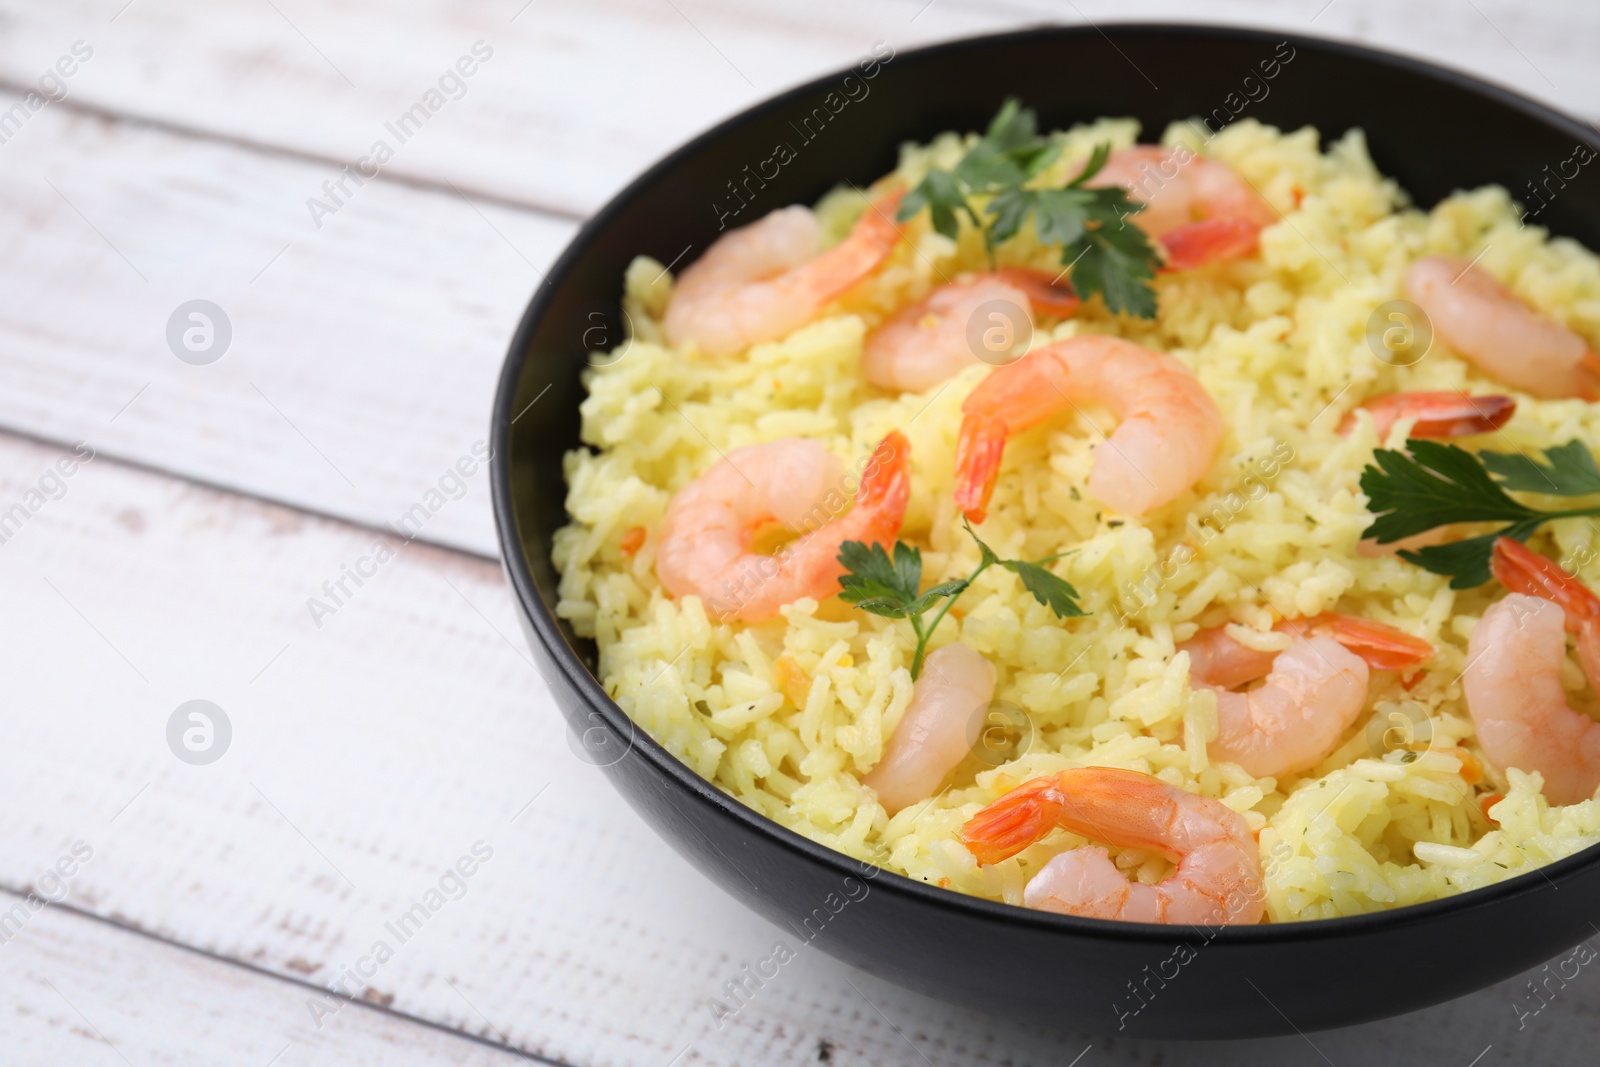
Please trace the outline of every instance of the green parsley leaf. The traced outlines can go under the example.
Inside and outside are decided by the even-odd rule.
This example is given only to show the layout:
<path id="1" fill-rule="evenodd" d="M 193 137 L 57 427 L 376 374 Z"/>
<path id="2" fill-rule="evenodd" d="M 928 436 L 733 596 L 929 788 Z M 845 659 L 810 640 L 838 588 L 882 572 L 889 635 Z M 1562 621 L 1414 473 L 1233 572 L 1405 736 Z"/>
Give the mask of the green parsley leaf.
<path id="1" fill-rule="evenodd" d="M 1476 455 L 1457 446 L 1429 440 L 1408 439 L 1405 451 L 1374 450 L 1376 466 L 1368 465 L 1360 478 L 1375 519 L 1364 534 L 1386 544 L 1455 523 L 1494 521 L 1505 524 L 1491 533 L 1455 542 L 1399 552 L 1399 557 L 1435 573 L 1450 576 L 1452 589 L 1472 588 L 1490 581 L 1493 544 L 1500 536 L 1525 541 L 1545 522 L 1555 518 L 1600 515 L 1600 507 L 1547 511 L 1530 507 L 1509 496 L 1507 489 L 1562 495 L 1583 495 L 1600 492 L 1600 472 L 1586 446 L 1577 440 L 1544 451 L 1548 466 L 1524 456 L 1487 452 Z"/>
<path id="2" fill-rule="evenodd" d="M 1077 592 L 1072 585 L 1038 563 L 1015 560 L 1003 562 L 1005 568 L 1017 574 L 1023 585 L 1039 603 L 1050 609 L 1057 618 L 1083 617 L 1085 613 L 1077 602 Z"/>
<path id="3" fill-rule="evenodd" d="M 955 169 L 956 177 L 973 190 L 1018 184 L 1035 175 L 1055 158 L 1059 150 L 1055 144 L 1038 136 L 1036 113 L 1022 106 L 1015 97 L 1006 99 L 983 136 L 968 152 Z"/>
<path id="4" fill-rule="evenodd" d="M 870 613 L 884 617 L 894 619 L 906 618 L 909 614 L 907 607 L 899 598 L 881 597 L 871 597 L 853 602 L 857 607 Z M 840 597 L 848 602 L 851 598 L 842 592 Z"/>
<path id="5" fill-rule="evenodd" d="M 984 542 L 978 537 L 968 520 L 963 518 L 963 524 L 967 532 L 980 550 L 980 566 L 973 576 L 990 566 L 997 564 L 1018 575 L 1026 589 L 1043 605 L 1051 609 L 1058 618 L 1081 617 L 1086 614 L 1077 603 L 1078 592 L 1067 582 L 1046 569 L 1044 565 L 1062 557 L 1060 554 L 1033 561 L 1003 560 Z"/>
<path id="6" fill-rule="evenodd" d="M 933 170 L 912 190 L 902 199 L 897 215 L 898 221 L 908 221 L 925 207 L 930 210 L 932 225 L 937 232 L 953 240 L 957 238 L 959 231 L 957 212 L 965 213 L 976 226 L 982 224 L 967 201 L 967 196 L 951 172 Z"/>
<path id="7" fill-rule="evenodd" d="M 1492 480 L 1477 456 L 1457 446 L 1432 440 L 1410 439 L 1406 444 L 1407 452 L 1379 449 L 1373 453 L 1378 467 L 1367 466 L 1359 480 L 1375 518 L 1365 535 L 1387 544 L 1446 524 L 1477 521 L 1523 521 L 1539 513 L 1513 499 Z"/>
<path id="8" fill-rule="evenodd" d="M 1077 188 L 1082 186 L 1102 170 L 1109 158 L 1111 151 L 1110 143 L 1103 142 L 1095 145 L 1091 152 L 1091 156 L 1080 171 L 1068 184 L 1068 188 Z"/>
<path id="9" fill-rule="evenodd" d="M 1031 204 L 1036 235 L 1042 242 L 1062 245 L 1064 249 L 1084 240 L 1101 207 L 1099 194 L 1112 190 L 1088 190 L 1069 187 L 1055 190 L 1048 189 L 1031 191 Z"/>
<path id="10" fill-rule="evenodd" d="M 1001 560 L 962 519 L 980 552 L 980 563 L 967 578 L 948 580 L 918 594 L 922 569 L 920 550 L 897 540 L 892 556 L 879 544 L 868 545 L 853 541 L 842 543 L 837 559 L 847 570 L 839 579 L 841 599 L 873 614 L 892 619 L 907 619 L 917 639 L 911 674 L 914 680 L 919 676 L 931 636 L 954 602 L 985 569 L 998 564 L 1016 573 L 1027 590 L 1060 619 L 1084 616 L 1077 602 L 1077 590 L 1044 567 L 1060 555 L 1034 561 Z M 922 618 L 940 599 L 943 603 L 927 623 Z"/>
<path id="11" fill-rule="evenodd" d="M 1008 97 L 990 123 L 984 139 L 1000 150 L 1009 151 L 1031 147 L 1038 143 L 1036 114 L 1030 109 L 1022 107 L 1019 98 Z"/>
<path id="12" fill-rule="evenodd" d="M 1577 439 L 1542 451 L 1548 463 L 1542 464 L 1521 453 L 1510 454 L 1484 451 L 1477 456 L 1505 489 L 1566 496 L 1578 496 L 1600 493 L 1600 470 L 1587 446 Z"/>
<path id="13" fill-rule="evenodd" d="M 946 597 L 953 598 L 959 596 L 970 584 L 967 579 L 956 579 L 941 583 L 929 588 L 909 606 L 908 614 L 920 614 L 928 609 L 938 600 Z"/>
<path id="14" fill-rule="evenodd" d="M 922 565 L 920 550 L 903 542 L 897 541 L 894 547 L 894 565 L 899 585 L 906 599 L 915 600 L 921 583 Z"/>
<path id="15" fill-rule="evenodd" d="M 1085 297 L 1100 293 L 1109 310 L 1153 318 L 1156 308 L 1155 294 L 1149 283 L 1159 262 L 1153 246 L 1142 230 L 1128 222 L 1128 216 L 1143 208 L 1118 187 L 1087 189 L 1077 185 L 1083 174 L 1062 189 L 1009 188 L 997 194 L 985 208 L 992 220 L 988 238 L 996 245 L 1017 235 L 1031 216 L 1039 241 L 1061 246 L 1061 263 L 1071 266 L 1073 286 Z M 1097 171 L 1103 160 L 1102 145 L 1090 162 Z"/>
<path id="16" fill-rule="evenodd" d="M 1059 144 L 1038 135 L 1036 114 L 1008 97 L 984 134 L 950 171 L 933 170 L 903 198 L 897 216 L 903 222 L 927 208 L 934 230 L 954 240 L 959 235 L 959 216 L 964 214 L 981 232 L 992 259 L 995 246 L 1017 236 L 1031 218 L 1039 241 L 1061 247 L 1061 263 L 1071 266 L 1073 286 L 1086 297 L 1099 293 L 1112 313 L 1129 313 L 1150 319 L 1156 312 L 1155 294 L 1149 283 L 1161 261 L 1149 237 L 1126 219 L 1144 207 L 1118 186 L 1089 189 L 1085 183 L 1103 169 L 1111 150 L 1109 144 L 1098 144 L 1080 172 L 1061 189 L 1030 189 L 1026 185 L 1059 156 Z"/>
<path id="17" fill-rule="evenodd" d="M 979 538 L 973 529 L 969 520 L 963 516 L 962 521 L 965 529 L 980 551 L 981 569 L 994 565 L 1000 562 L 999 558 L 988 545 Z"/>
<path id="18" fill-rule="evenodd" d="M 1002 190 L 987 204 L 987 212 L 993 217 L 987 236 L 995 244 L 1009 240 L 1021 231 L 1022 226 L 1037 208 L 1037 191 L 1020 188 Z"/>
<path id="19" fill-rule="evenodd" d="M 1403 550 L 1397 553 L 1401 558 L 1418 565 L 1431 572 L 1451 577 L 1451 587 L 1458 589 L 1474 588 L 1489 581 L 1492 576 L 1490 565 L 1494 541 L 1501 535 L 1497 533 L 1415 550 Z"/>
<path id="20" fill-rule="evenodd" d="M 983 228 L 983 220 L 968 198 L 1023 183 L 1049 163 L 1058 150 L 1052 143 L 1037 136 L 1036 115 L 1013 98 L 1007 98 L 983 137 L 973 144 L 951 171 L 931 170 L 918 185 L 903 198 L 896 218 L 908 222 L 925 207 L 929 209 L 934 230 L 953 240 L 959 235 L 958 214 L 965 214 L 975 227 Z"/>
<path id="21" fill-rule="evenodd" d="M 897 541 L 895 548 L 895 556 L 892 561 L 881 544 L 866 545 L 855 541 L 846 541 L 840 547 L 838 559 L 848 572 L 840 578 L 841 598 L 850 603 L 859 603 L 869 600 L 883 600 L 904 606 L 917 598 L 921 569 L 920 551 Z"/>
<path id="22" fill-rule="evenodd" d="M 1074 286 L 1085 297 L 1100 293 L 1109 311 L 1154 319 L 1157 307 L 1155 293 L 1148 281 L 1154 277 L 1157 261 L 1153 247 L 1143 230 L 1127 222 L 1126 206 L 1112 206 L 1108 211 L 1096 211 L 1095 224 L 1079 241 L 1063 246 L 1063 263 L 1074 263 L 1071 276 Z M 1125 192 L 1118 190 L 1095 190 L 1112 193 L 1117 198 L 1126 200 Z"/>

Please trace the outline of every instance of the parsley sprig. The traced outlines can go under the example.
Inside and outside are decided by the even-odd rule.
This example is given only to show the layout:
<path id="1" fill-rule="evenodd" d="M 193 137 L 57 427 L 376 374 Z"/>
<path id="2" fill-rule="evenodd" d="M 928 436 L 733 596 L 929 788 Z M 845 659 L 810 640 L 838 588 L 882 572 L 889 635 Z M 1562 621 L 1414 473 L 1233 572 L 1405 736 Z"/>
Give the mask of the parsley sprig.
<path id="1" fill-rule="evenodd" d="M 995 246 L 1017 235 L 1031 217 L 1039 241 L 1061 246 L 1061 263 L 1071 266 L 1073 285 L 1085 298 L 1099 292 L 1110 310 L 1153 319 L 1157 302 L 1149 281 L 1161 261 L 1145 233 L 1126 218 L 1144 208 L 1119 186 L 1088 188 L 1084 184 L 1102 170 L 1111 151 L 1107 143 L 1096 146 L 1084 168 L 1062 188 L 1030 188 L 1027 184 L 1059 157 L 1060 145 L 1038 135 L 1036 114 L 1009 97 L 981 137 L 951 170 L 932 170 L 902 201 L 897 218 L 905 222 L 927 207 L 934 230 L 954 240 L 959 232 L 958 216 L 965 215 L 981 232 L 992 262 Z"/>
<path id="2" fill-rule="evenodd" d="M 850 541 L 842 543 L 837 559 L 848 571 L 839 578 L 841 599 L 873 614 L 892 619 L 908 619 L 917 639 L 911 672 L 913 680 L 920 675 L 928 641 L 954 602 L 987 568 L 997 565 L 1015 573 L 1029 592 L 1060 619 L 1085 616 L 1077 601 L 1077 592 L 1071 584 L 1048 570 L 1045 565 L 1059 558 L 1059 554 L 1032 561 L 1001 559 L 963 522 L 980 551 L 980 564 L 965 578 L 945 581 L 920 592 L 922 563 L 919 549 L 897 540 L 891 556 L 882 545 Z M 942 599 L 936 613 L 926 622 L 922 617 Z"/>
<path id="3" fill-rule="evenodd" d="M 1555 510 L 1536 509 L 1511 497 L 1507 490 L 1559 496 L 1600 495 L 1600 470 L 1586 445 L 1577 440 L 1543 450 L 1544 463 L 1520 453 L 1470 452 L 1457 446 L 1430 440 L 1410 439 L 1404 451 L 1380 449 L 1374 452 L 1375 465 L 1365 467 L 1360 483 L 1375 519 L 1364 535 L 1386 544 L 1449 524 L 1467 522 L 1499 522 L 1505 525 L 1488 534 L 1451 543 L 1401 551 L 1399 556 L 1434 573 L 1450 576 L 1452 589 L 1471 588 L 1491 580 L 1490 561 L 1494 541 L 1502 536 L 1524 541 L 1544 523 L 1557 518 L 1600 515 L 1600 506 Z"/>

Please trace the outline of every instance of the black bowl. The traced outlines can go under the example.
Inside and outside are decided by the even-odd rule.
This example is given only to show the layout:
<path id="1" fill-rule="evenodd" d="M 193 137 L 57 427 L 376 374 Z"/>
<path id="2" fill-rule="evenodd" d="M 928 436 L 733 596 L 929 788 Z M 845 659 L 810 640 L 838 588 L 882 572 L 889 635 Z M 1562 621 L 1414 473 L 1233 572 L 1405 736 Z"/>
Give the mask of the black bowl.
<path id="1" fill-rule="evenodd" d="M 1350 45 L 1245 30 L 1189 26 L 1120 25 L 1039 29 L 931 46 L 817 80 L 737 115 L 670 155 L 625 189 L 584 226 L 534 297 L 510 348 L 493 413 L 493 493 L 500 544 L 530 645 L 585 754 L 675 848 L 745 904 L 826 952 L 893 982 L 953 1002 L 1049 1025 L 1150 1037 L 1238 1037 L 1331 1027 L 1405 1012 L 1467 993 L 1531 967 L 1592 933 L 1600 895 L 1600 847 L 1488 889 L 1390 912 L 1311 923 L 1247 927 L 1179 928 L 1070 918 L 975 899 L 863 865 L 779 827 L 711 786 L 633 725 L 594 678 L 594 648 L 554 616 L 558 580 L 550 559 L 551 534 L 566 522 L 562 454 L 579 446 L 580 373 L 588 352 L 608 350 L 623 338 L 619 296 L 625 265 L 640 252 L 672 265 L 700 253 L 724 225 L 741 225 L 780 205 L 811 202 L 843 179 L 864 184 L 893 168 L 899 144 L 950 129 L 981 129 L 1006 94 L 1020 96 L 1050 129 L 1101 116 L 1137 116 L 1149 137 L 1171 120 L 1208 115 L 1216 127 L 1238 114 L 1291 130 L 1312 123 L 1328 138 L 1362 127 L 1377 165 L 1426 207 L 1454 190 L 1496 182 L 1541 209 L 1532 221 L 1600 249 L 1600 202 L 1594 178 L 1567 162 L 1590 138 L 1586 127 L 1548 108 L 1460 73 Z M 772 163 L 778 143 L 789 143 L 795 158 Z"/>

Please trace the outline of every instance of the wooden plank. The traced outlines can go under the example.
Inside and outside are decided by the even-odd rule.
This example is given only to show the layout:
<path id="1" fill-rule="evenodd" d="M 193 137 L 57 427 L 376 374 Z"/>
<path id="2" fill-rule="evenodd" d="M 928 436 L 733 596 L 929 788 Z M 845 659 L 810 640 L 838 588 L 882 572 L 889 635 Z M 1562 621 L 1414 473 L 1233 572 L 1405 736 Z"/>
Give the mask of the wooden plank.
<path id="1" fill-rule="evenodd" d="M 192 128 L 353 163 L 383 139 L 397 151 L 386 172 L 457 185 L 576 216 L 589 214 L 630 177 L 695 132 L 786 86 L 852 63 L 879 38 L 903 48 L 935 38 L 1014 24 L 1026 16 L 913 0 L 866 6 L 838 0 L 807 4 L 616 0 L 580 4 L 535 0 L 411 0 L 401 14 L 385 0 L 353 0 L 322 8 L 301 0 L 217 0 L 202 7 L 142 0 L 108 22 L 125 0 L 52 5 L 49 10 L 14 0 L 1 6 L 0 75 L 13 86 L 33 81 L 78 39 L 95 52 L 67 84 L 76 99 Z M 421 132 L 401 146 L 385 127 L 418 102 L 478 41 L 491 55 L 431 118 Z"/>
<path id="2" fill-rule="evenodd" d="M 1334 4 L 1264 5 L 1255 0 L 1212 0 L 1201 10 L 1177 0 L 1087 1 L 1069 6 L 1001 0 L 964 4 L 903 0 L 870 5 L 824 0 L 798 7 L 773 0 L 608 0 L 583 4 L 536 0 L 411 0 L 400 13 L 387 0 L 350 0 L 325 8 L 300 0 L 217 0 L 202 6 L 141 0 L 102 0 L 45 5 L 8 0 L 1 4 L 0 77 L 13 86 L 32 83 L 79 39 L 95 53 L 66 83 L 71 99 L 351 164 L 388 136 L 385 125 L 416 104 L 478 40 L 494 54 L 397 152 L 386 173 L 458 186 L 577 216 L 591 212 L 634 174 L 694 133 L 764 96 L 852 61 L 878 39 L 900 50 L 928 41 L 1047 20 L 1206 19 L 1322 34 L 1422 55 L 1492 78 L 1591 118 L 1600 115 L 1600 73 L 1589 60 L 1589 44 L 1600 30 L 1600 8 L 1580 0 L 1527 7 L 1502 0 L 1442 7 L 1434 0 L 1341 0 Z"/>
<path id="3" fill-rule="evenodd" d="M 56 109 L 44 109 L 5 146 L 0 176 L 0 241 L 7 249 L 0 277 L 0 425 L 58 441 L 87 440 L 101 451 L 371 525 L 393 522 L 428 499 L 407 527 L 427 539 L 494 556 L 486 477 L 472 447 L 485 438 L 495 376 L 520 313 L 546 266 L 574 231 L 573 223 L 392 183 L 371 183 L 318 231 L 307 223 L 302 202 L 325 178 L 326 167 Z M 198 298 L 214 302 L 231 323 L 231 341 L 216 362 L 198 366 L 180 359 L 168 339 L 169 322 L 181 305 Z M 462 500 L 456 464 L 473 472 Z M 443 482 L 447 503 L 426 496 Z M 0 113 L 19 98 L 0 94 Z"/>
<path id="4" fill-rule="evenodd" d="M 7 649 L 6 736 L 0 759 L 0 889 L 61 891 L 43 872 L 63 871 L 68 902 L 154 934 L 320 986 L 362 969 L 344 988 L 398 1011 L 578 1066 L 643 1063 L 892 1063 L 1061 1064 L 1082 1052 L 1088 1039 L 1015 1027 L 897 990 L 835 962 L 740 907 L 652 836 L 591 766 L 577 758 L 519 639 L 504 585 L 494 564 L 415 543 L 378 565 L 316 622 L 306 603 L 374 550 L 372 533 L 92 458 L 65 464 L 60 451 L 0 436 L 0 514 L 21 503 L 0 547 L 0 647 Z M 1355 1059 L 1441 1057 L 1464 1064 L 1487 1043 L 1511 1042 L 1553 1060 L 1595 1034 L 1594 1000 L 1576 984 L 1520 1035 L 1505 988 L 1425 1015 L 1326 1038 Z M 219 760 L 200 765 L 169 731 L 179 707 L 197 699 L 220 707 L 232 734 Z M 725 987 L 782 941 L 798 956 L 738 1012 Z M 351 1010 L 304 991 L 292 1026 L 345 1026 Z M 1144 1062 L 1144 1047 L 1100 1042 L 1096 1062 Z M 1235 1062 L 1259 1055 L 1300 1056 L 1299 1039 L 1249 1046 Z M 94 1018 L 108 1000 L 84 993 L 84 1010 Z M 141 981 L 136 968 L 109 986 Z"/>
<path id="5" fill-rule="evenodd" d="M 0 980 L 6 992 L 0 1027 L 6 1062 L 94 1067 L 191 1067 L 195 1064 L 238 1064 L 242 1067 L 300 1067 L 313 1062 L 346 1067 L 449 1065 L 481 1067 L 529 1063 L 526 1058 L 368 1006 L 352 1006 L 320 1030 L 307 1023 L 303 1006 L 306 991 L 302 986 L 162 943 L 60 908 L 47 908 L 0 949 Z M 25 904 L 25 898 L 0 892 L 0 913 Z"/>
<path id="6" fill-rule="evenodd" d="M 0 951 L 0 976 L 9 997 L 0 1030 L 13 1062 L 152 1067 L 227 1062 L 260 1067 L 323 1063 L 347 1066 L 441 1064 L 493 1067 L 530 1060 L 387 1011 L 354 1004 L 320 1029 L 304 1017 L 305 986 L 195 953 L 61 908 L 48 909 Z M 1082 1039 L 1084 1064 L 1147 1064 L 1163 1053 L 1184 1065 L 1250 1067 L 1317 1061 L 1319 1050 L 1335 1062 L 1467 1062 L 1475 1054 L 1483 1065 L 1514 1062 L 1581 1062 L 1579 1042 L 1594 1039 L 1596 1016 L 1575 988 L 1566 998 L 1557 982 L 1538 969 L 1455 1004 L 1368 1027 L 1271 1041 L 1188 1044 Z M 923 1048 L 908 1035 L 899 1050 L 881 1050 L 884 1059 L 869 1061 L 855 1048 L 818 1044 L 816 1057 L 775 1059 L 775 1063 L 909 1064 L 961 1062 L 961 1048 Z M 1543 978 L 1557 995 L 1538 1014 L 1516 1015 L 1537 1006 L 1526 986 Z M 0 892 L 0 911 L 21 905 L 25 898 Z M 1524 1024 L 1520 1031 L 1497 1023 L 1507 1012 Z M 679 1062 L 707 1062 L 693 1047 Z M 880 1000 L 869 979 L 855 979 Z"/>

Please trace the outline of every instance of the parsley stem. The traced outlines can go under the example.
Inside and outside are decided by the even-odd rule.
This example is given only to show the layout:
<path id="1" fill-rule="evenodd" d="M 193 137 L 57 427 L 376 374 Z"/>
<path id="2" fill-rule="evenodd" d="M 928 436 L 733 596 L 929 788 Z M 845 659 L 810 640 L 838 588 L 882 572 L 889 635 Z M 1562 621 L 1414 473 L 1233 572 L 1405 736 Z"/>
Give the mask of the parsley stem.
<path id="1" fill-rule="evenodd" d="M 911 672 L 911 676 L 914 681 L 919 677 L 925 655 L 926 647 L 931 631 L 924 630 L 919 616 L 908 616 L 908 620 L 917 636 L 917 640 Z"/>
<path id="2" fill-rule="evenodd" d="M 919 678 L 926 651 L 926 645 L 933 633 L 958 597 L 952 596 L 946 598 L 930 622 L 924 629 L 918 617 L 911 617 L 911 622 L 919 637 L 911 671 L 913 681 Z M 986 569 L 991 565 L 991 560 L 985 559 L 966 579 L 967 588 Z"/>

